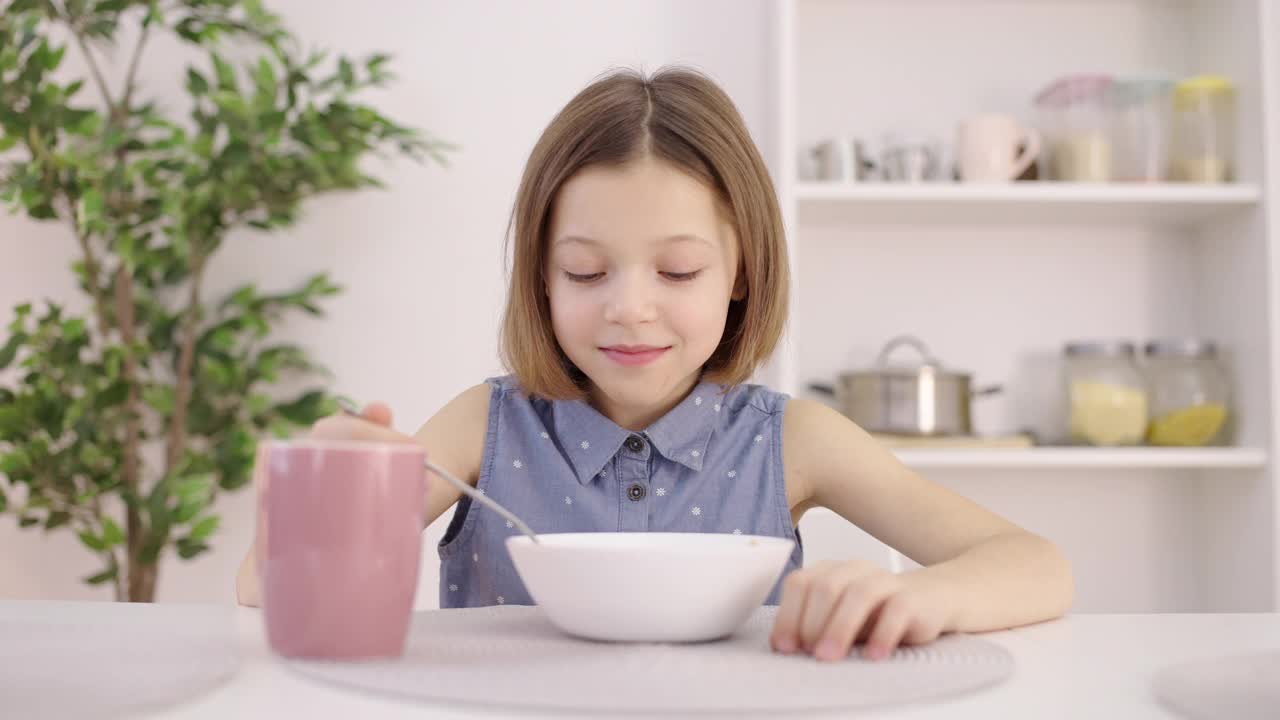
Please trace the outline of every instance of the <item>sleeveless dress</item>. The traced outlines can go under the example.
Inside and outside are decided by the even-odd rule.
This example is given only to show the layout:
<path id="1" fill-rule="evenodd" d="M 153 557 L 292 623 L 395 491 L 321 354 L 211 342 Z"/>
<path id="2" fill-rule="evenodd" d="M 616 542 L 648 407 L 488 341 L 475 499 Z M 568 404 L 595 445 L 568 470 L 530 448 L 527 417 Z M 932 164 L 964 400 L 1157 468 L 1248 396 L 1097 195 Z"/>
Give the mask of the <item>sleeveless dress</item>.
<path id="1" fill-rule="evenodd" d="M 803 564 L 803 548 L 786 501 L 782 456 L 782 418 L 788 396 L 757 385 L 720 386 L 703 380 L 683 401 L 641 433 L 621 428 L 584 401 L 553 401 L 523 394 L 513 375 L 486 379 L 492 390 L 478 489 L 517 514 L 537 533 L 580 532 L 692 532 L 750 534 L 794 539 L 797 546 L 765 603 L 775 605 L 780 601 L 781 578 Z M 504 542 L 520 531 L 486 508 L 474 507 L 464 495 L 438 548 L 441 561 L 440 608 L 455 608 L 534 603 L 514 567 Z"/>

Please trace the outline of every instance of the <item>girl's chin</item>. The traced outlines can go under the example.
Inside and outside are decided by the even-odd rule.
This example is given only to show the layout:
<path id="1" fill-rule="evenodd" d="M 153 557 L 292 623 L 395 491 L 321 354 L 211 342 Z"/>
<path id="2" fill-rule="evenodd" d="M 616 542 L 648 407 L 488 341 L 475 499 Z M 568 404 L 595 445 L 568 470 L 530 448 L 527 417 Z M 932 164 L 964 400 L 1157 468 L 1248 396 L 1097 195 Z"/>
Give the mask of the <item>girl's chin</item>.
<path id="1" fill-rule="evenodd" d="M 673 393 L 689 390 L 693 387 L 684 387 L 686 374 L 679 374 L 662 371 L 658 368 L 642 368 L 638 373 L 634 367 L 626 369 L 613 369 L 597 373 L 590 378 L 596 390 L 615 402 L 630 405 L 643 406 L 667 400 Z"/>

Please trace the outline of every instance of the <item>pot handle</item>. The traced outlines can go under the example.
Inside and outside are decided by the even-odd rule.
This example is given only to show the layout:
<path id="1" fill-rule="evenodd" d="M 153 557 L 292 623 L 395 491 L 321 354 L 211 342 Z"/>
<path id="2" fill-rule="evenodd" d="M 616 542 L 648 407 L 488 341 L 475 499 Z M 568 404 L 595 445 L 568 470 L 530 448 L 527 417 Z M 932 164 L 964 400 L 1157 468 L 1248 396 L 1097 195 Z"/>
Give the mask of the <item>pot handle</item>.
<path id="1" fill-rule="evenodd" d="M 830 396 L 836 396 L 835 388 L 831 385 L 820 383 L 810 383 L 808 386 L 809 389 L 818 393 Z"/>
<path id="2" fill-rule="evenodd" d="M 977 398 L 992 395 L 1001 394 L 1004 390 L 1003 385 L 992 385 L 972 390 L 970 394 L 971 398 Z"/>
<path id="3" fill-rule="evenodd" d="M 891 354 L 899 347 L 908 346 L 916 350 L 923 360 L 923 364 L 936 367 L 941 366 L 923 341 L 914 335 L 904 334 L 892 338 L 883 348 L 877 358 L 877 366 L 885 367 Z"/>

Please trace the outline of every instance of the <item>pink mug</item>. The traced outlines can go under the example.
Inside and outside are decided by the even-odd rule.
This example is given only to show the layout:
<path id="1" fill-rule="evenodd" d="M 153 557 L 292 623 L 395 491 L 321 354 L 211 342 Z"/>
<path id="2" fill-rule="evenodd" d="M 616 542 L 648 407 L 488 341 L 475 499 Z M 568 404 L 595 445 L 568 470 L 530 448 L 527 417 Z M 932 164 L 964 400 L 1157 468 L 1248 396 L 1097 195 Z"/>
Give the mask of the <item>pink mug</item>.
<path id="1" fill-rule="evenodd" d="M 285 657 L 339 659 L 394 657 L 402 655 L 411 619 L 419 569 L 422 523 L 426 493 L 425 450 L 417 445 L 308 439 L 265 443 L 258 447 L 254 476 L 258 501 L 256 561 L 266 631 L 272 651 Z"/>

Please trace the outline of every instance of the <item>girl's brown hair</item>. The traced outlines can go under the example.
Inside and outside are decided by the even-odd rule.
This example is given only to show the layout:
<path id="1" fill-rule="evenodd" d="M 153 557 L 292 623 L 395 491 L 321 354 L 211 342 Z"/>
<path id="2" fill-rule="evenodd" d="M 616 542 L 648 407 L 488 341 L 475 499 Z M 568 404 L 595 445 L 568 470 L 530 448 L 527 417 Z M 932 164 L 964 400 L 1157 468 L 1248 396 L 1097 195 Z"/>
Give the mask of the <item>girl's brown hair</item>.
<path id="1" fill-rule="evenodd" d="M 738 236 L 746 297 L 731 302 L 723 337 L 704 367 L 704 379 L 727 385 L 743 383 L 773 351 L 782 332 L 787 314 L 789 272 L 782 219 L 769 173 L 731 99 L 714 81 L 694 70 L 676 67 L 661 69 L 649 78 L 631 69 L 612 72 L 590 84 L 559 112 L 537 141 L 525 168 L 508 228 L 508 240 L 515 238 L 511 277 L 500 342 L 501 358 L 528 394 L 554 399 L 585 398 L 582 373 L 565 357 L 554 336 L 544 276 L 550 218 L 558 189 L 575 173 L 588 166 L 619 166 L 650 155 L 667 162 L 710 187 Z"/>

